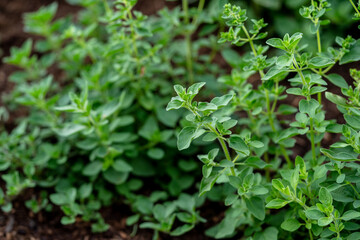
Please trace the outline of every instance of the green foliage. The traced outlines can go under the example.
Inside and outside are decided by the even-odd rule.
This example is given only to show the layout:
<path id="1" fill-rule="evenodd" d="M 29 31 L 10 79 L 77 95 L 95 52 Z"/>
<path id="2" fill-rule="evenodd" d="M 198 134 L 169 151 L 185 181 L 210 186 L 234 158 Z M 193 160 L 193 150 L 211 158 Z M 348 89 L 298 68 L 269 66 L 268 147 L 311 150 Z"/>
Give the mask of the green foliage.
<path id="1" fill-rule="evenodd" d="M 17 127 L 11 131 L 3 130 L 0 136 L 0 169 L 5 189 L 0 191 L 0 205 L 6 213 L 12 209 L 11 201 L 28 188 L 35 188 L 45 190 L 40 195 L 28 200 L 25 205 L 33 211 L 48 210 L 55 206 L 63 211 L 62 224 L 71 224 L 80 219 L 92 222 L 92 232 L 103 232 L 109 228 L 98 211 L 120 199 L 133 209 L 135 216 L 128 219 L 128 224 L 153 229 L 156 236 L 161 232 L 177 236 L 193 229 L 196 223 L 205 221 L 196 210 L 205 200 L 182 193 L 186 191 L 191 193 L 198 175 L 196 162 L 177 153 L 174 128 L 183 114 L 167 113 L 164 108 L 171 93 L 172 81 L 182 81 L 191 69 L 193 78 L 197 80 L 222 72 L 218 65 L 213 63 L 213 58 L 222 47 L 216 46 L 216 37 L 211 34 L 218 28 L 221 11 L 213 2 L 204 8 L 204 2 L 200 2 L 198 8 L 180 9 L 163 9 L 155 16 L 147 16 L 133 9 L 137 1 L 131 0 L 92 1 L 68 1 L 83 6 L 74 23 L 70 17 L 55 19 L 58 6 L 56 3 L 40 8 L 37 12 L 24 14 L 25 31 L 42 37 L 39 41 L 27 40 L 21 47 L 12 47 L 10 56 L 5 57 L 3 62 L 17 66 L 20 70 L 14 73 L 9 79 L 17 84 L 12 93 L 4 97 L 10 112 L 22 106 L 26 106 L 30 115 L 17 120 Z M 206 49 L 210 53 L 193 56 L 183 53 L 182 48 L 187 44 L 191 52 Z M 151 178 L 154 192 L 149 201 L 142 194 Z M 184 39 L 199 30 L 203 31 L 197 40 L 188 42 Z M 1 109 L 1 117 L 6 117 L 7 112 Z M 210 70 L 202 68 L 202 64 L 207 64 Z M 165 184 L 161 179 L 169 179 Z"/>
<path id="2" fill-rule="evenodd" d="M 191 114 L 185 117 L 188 122 L 178 135 L 178 149 L 182 150 L 190 147 L 191 142 L 203 135 L 203 141 L 218 141 L 222 148 L 223 154 L 214 149 L 199 158 L 203 164 L 203 176 L 199 191 L 200 195 L 210 195 L 214 188 L 231 186 L 232 190 L 225 193 L 225 205 L 230 207 L 221 223 L 207 232 L 209 236 L 217 238 L 232 237 L 239 231 L 244 230 L 242 235 L 248 239 L 357 239 L 357 221 L 360 215 L 357 210 L 359 198 L 358 181 L 358 166 L 354 162 L 359 160 L 360 119 L 359 104 L 359 71 L 354 69 L 350 71 L 354 81 L 352 87 L 338 74 L 329 72 L 337 63 L 354 62 L 359 60 L 353 52 L 358 43 L 350 35 L 346 38 L 337 37 L 335 41 L 338 47 L 329 47 L 325 53 L 320 36 L 322 26 L 330 23 L 329 19 L 323 19 L 325 12 L 331 11 L 329 1 L 319 0 L 301 8 L 299 13 L 305 18 L 311 20 L 317 51 L 313 51 L 302 44 L 303 33 L 285 34 L 284 38 L 271 38 L 266 41 L 268 46 L 261 45 L 261 40 L 268 35 L 261 30 L 267 25 L 261 20 L 249 20 L 246 11 L 241 7 L 228 4 L 224 7 L 224 19 L 230 30 L 221 34 L 220 43 L 228 42 L 237 46 L 249 45 L 251 52 L 240 57 L 235 55 L 228 57 L 224 56 L 234 68 L 231 75 L 221 77 L 218 81 L 229 86 L 229 94 L 219 97 L 207 102 L 198 102 L 196 95 L 205 83 L 196 83 L 187 89 L 178 85 L 174 87 L 177 94 L 168 105 L 167 110 L 186 108 Z M 334 119 L 326 118 L 322 96 L 324 92 L 327 99 L 335 104 L 344 117 L 346 124 L 340 124 Z M 342 134 L 340 140 L 328 148 L 322 147 L 324 136 L 330 133 Z M 279 105 L 279 101 L 287 98 L 287 94 L 298 96 L 299 101 L 297 107 L 293 106 Z M 309 148 L 298 151 L 295 137 L 307 138 Z M 246 81 L 255 72 L 262 82 L 257 88 Z M 341 89 L 342 97 L 327 90 L 329 83 Z M 269 46 L 281 50 L 267 56 Z M 281 115 L 291 114 L 296 118 L 284 121 Z M 215 103 L 218 98 L 225 99 L 220 106 Z M 288 80 L 291 86 L 286 88 L 282 82 Z M 241 63 L 234 64 L 233 57 L 237 58 Z"/>
<path id="3" fill-rule="evenodd" d="M 55 19 L 58 5 L 54 3 L 24 17 L 25 31 L 41 36 L 39 41 L 27 40 L 21 47 L 13 48 L 4 61 L 20 68 L 9 79 L 16 84 L 14 90 L 3 99 L 8 109 L 0 108 L 0 117 L 6 119 L 8 114 L 22 106 L 26 107 L 28 115 L 17 119 L 15 129 L 6 129 L 1 124 L 0 145 L 0 168 L 4 187 L 0 189 L 0 207 L 5 212 L 12 211 L 12 201 L 28 188 L 42 189 L 24 204 L 34 212 L 59 208 L 63 211 L 62 224 L 70 224 L 80 220 L 92 222 L 92 232 L 103 232 L 110 228 L 98 211 L 116 201 L 128 204 L 133 213 L 126 221 L 127 225 L 155 231 L 152 239 L 158 239 L 161 233 L 175 237 L 183 235 L 205 221 L 199 209 L 205 201 L 223 202 L 228 208 L 221 222 L 204 233 L 216 239 L 234 237 L 251 240 L 304 239 L 359 239 L 360 199 L 359 188 L 360 120 L 360 70 L 350 69 L 352 83 L 334 71 L 334 65 L 360 61 L 360 39 L 336 37 L 330 27 L 345 21 L 360 20 L 359 5 L 350 0 L 346 2 L 341 18 L 337 18 L 339 2 L 322 0 L 303 1 L 277 0 L 271 1 L 253 0 L 255 8 L 244 9 L 243 4 L 235 5 L 227 3 L 233 1 L 182 1 L 182 5 L 171 10 L 164 8 L 157 15 L 147 16 L 135 10 L 136 0 L 68 0 L 83 7 L 73 22 L 70 17 Z M 302 17 L 298 24 L 308 26 L 308 30 L 298 27 L 289 30 L 283 15 L 276 16 L 269 26 L 283 37 L 270 38 L 264 29 L 269 27 L 264 19 L 251 19 L 264 9 L 271 15 L 283 6 Z M 343 115 L 345 124 L 328 118 L 324 106 L 324 95 Z M 336 133 L 341 138 L 329 146 L 323 143 Z M 227 74 L 220 56 L 232 67 Z M 242 48 L 242 55 L 231 49 L 231 45 Z M 303 150 L 296 141 L 309 143 Z M 349 18 L 351 7 L 355 9 L 354 19 Z M 173 84 L 176 96 L 171 98 Z M 298 101 L 287 101 L 290 95 Z M 341 91 L 328 91 L 336 87 Z"/>

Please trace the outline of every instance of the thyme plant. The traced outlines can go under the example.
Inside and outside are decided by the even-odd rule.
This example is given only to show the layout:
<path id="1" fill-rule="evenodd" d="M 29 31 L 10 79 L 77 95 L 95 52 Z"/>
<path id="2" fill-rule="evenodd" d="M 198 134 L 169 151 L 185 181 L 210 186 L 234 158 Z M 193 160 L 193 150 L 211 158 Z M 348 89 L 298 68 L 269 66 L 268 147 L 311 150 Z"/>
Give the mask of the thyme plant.
<path id="1" fill-rule="evenodd" d="M 317 51 L 312 53 L 307 46 L 301 43 L 303 34 L 299 32 L 286 35 L 282 38 L 269 38 L 264 46 L 261 41 L 268 35 L 261 30 L 267 26 L 262 19 L 249 21 L 245 9 L 227 3 L 224 8 L 223 17 L 230 30 L 221 34 L 220 43 L 229 42 L 237 46 L 248 45 L 249 52 L 236 59 L 238 63 L 229 76 L 220 77 L 219 81 L 230 87 L 229 93 L 220 97 L 216 97 L 209 101 L 196 101 L 196 97 L 205 83 L 201 82 L 194 84 L 187 89 L 178 84 L 174 86 L 177 96 L 172 98 L 166 110 L 185 108 L 191 113 L 186 116 L 186 126 L 179 132 L 177 145 L 179 150 L 187 149 L 195 139 L 202 137 L 202 141 L 218 141 L 221 147 L 212 149 L 207 154 L 197 156 L 203 164 L 203 178 L 199 187 L 199 195 L 206 195 L 217 184 L 231 186 L 231 190 L 224 192 L 224 204 L 230 206 L 224 219 L 219 225 L 209 230 L 207 234 L 216 238 L 230 237 L 240 232 L 247 239 L 347 239 L 358 239 L 359 199 L 358 177 L 359 143 L 359 70 L 351 69 L 352 83 L 347 83 L 343 77 L 338 74 L 330 72 L 337 63 L 343 64 L 358 61 L 359 57 L 355 52 L 358 47 L 358 41 L 349 36 L 335 38 L 336 46 L 323 49 L 321 36 L 322 32 L 321 26 L 330 22 L 323 18 L 325 12 L 331 10 L 331 4 L 325 0 L 313 1 L 309 5 L 301 8 L 300 13 L 303 17 L 310 20 Z M 327 119 L 324 107 L 323 95 L 336 106 L 344 117 L 346 123 L 342 124 L 335 119 Z M 322 145 L 324 137 L 335 133 L 341 136 L 339 141 L 335 142 L 328 148 Z M 287 97 L 292 95 L 298 100 L 298 104 L 294 105 L 281 104 Z M 252 75 L 262 81 L 257 88 L 247 81 Z M 339 87 L 344 96 L 337 95 L 328 90 L 328 85 Z M 297 139 L 306 139 L 308 147 L 298 150 Z M 291 118 L 283 118 L 289 114 Z M 353 6 L 358 10 L 351 0 Z"/>

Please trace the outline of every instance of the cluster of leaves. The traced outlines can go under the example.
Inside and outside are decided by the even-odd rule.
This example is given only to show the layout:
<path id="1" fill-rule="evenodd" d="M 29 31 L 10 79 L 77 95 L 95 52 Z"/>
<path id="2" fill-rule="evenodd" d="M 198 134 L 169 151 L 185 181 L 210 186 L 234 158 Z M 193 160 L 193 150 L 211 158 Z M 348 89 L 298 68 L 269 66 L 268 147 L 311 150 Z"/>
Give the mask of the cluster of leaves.
<path id="1" fill-rule="evenodd" d="M 328 19 L 323 20 L 325 11 L 330 11 L 331 4 L 325 0 L 315 0 L 300 9 L 300 14 L 311 21 L 314 49 L 302 44 L 303 33 L 285 34 L 283 38 L 269 38 L 263 46 L 260 41 L 268 35 L 261 30 L 266 26 L 263 20 L 248 20 L 246 10 L 231 4 L 225 5 L 223 17 L 230 30 L 221 33 L 220 43 L 229 42 L 237 46 L 250 45 L 250 52 L 240 56 L 233 52 L 229 63 L 233 68 L 231 75 L 221 77 L 218 81 L 230 87 L 229 93 L 223 96 L 214 98 L 209 102 L 197 102 L 195 98 L 205 83 L 199 82 L 187 88 L 175 84 L 176 97 L 171 98 L 166 110 L 185 108 L 191 113 L 186 116 L 182 129 L 178 135 L 178 149 L 182 150 L 190 147 L 191 142 L 203 136 L 202 141 L 218 141 L 222 150 L 221 155 L 218 148 L 211 149 L 208 154 L 197 156 L 203 164 L 203 178 L 199 187 L 200 195 L 207 195 L 221 186 L 223 199 L 226 206 L 230 206 L 223 221 L 218 225 L 207 231 L 208 235 L 217 238 L 231 237 L 241 232 L 245 239 L 254 240 L 267 239 L 271 240 L 284 239 L 344 239 L 351 240 L 360 239 L 358 219 L 360 219 L 359 202 L 359 167 L 360 121 L 359 103 L 360 95 L 360 72 L 354 68 L 350 72 L 353 80 L 350 84 L 339 74 L 329 73 L 335 65 L 360 61 L 358 53 L 359 41 L 349 36 L 345 38 L 335 37 L 336 46 L 325 49 L 320 38 L 322 25 L 331 23 Z M 322 98 L 324 94 L 330 102 L 335 104 L 344 117 L 345 123 L 341 124 L 335 119 L 329 119 L 326 115 Z M 335 133 L 341 138 L 328 148 L 323 145 L 325 137 Z M 292 95 L 298 99 L 298 104 L 290 105 L 278 103 Z M 327 90 L 329 85 L 332 89 L 340 87 L 343 97 Z M 262 81 L 256 87 L 248 81 L 251 76 Z M 301 139 L 309 144 L 301 148 L 296 142 Z M 270 46 L 275 50 L 271 54 L 267 54 Z M 286 87 L 285 80 L 291 86 Z M 352 1 L 348 1 L 354 6 L 359 11 Z"/>
<path id="2" fill-rule="evenodd" d="M 135 215 L 128 219 L 128 225 L 140 224 L 141 228 L 154 228 L 156 240 L 159 232 L 180 235 L 192 229 L 197 222 L 204 221 L 196 210 L 205 200 L 182 192 L 193 193 L 196 182 L 198 163 L 189 158 L 190 154 L 179 155 L 176 149 L 175 127 L 182 114 L 176 112 L 166 113 L 165 106 L 172 93 L 172 82 L 188 82 L 206 78 L 216 87 L 215 77 L 222 71 L 212 60 L 220 49 L 214 34 L 219 25 L 221 13 L 217 1 L 211 1 L 204 10 L 204 1 L 200 1 L 198 8 L 193 8 L 184 0 L 183 11 L 179 6 L 171 10 L 166 8 L 149 17 L 134 9 L 137 0 L 68 0 L 72 4 L 77 4 L 83 7 L 74 22 L 70 16 L 54 20 L 58 5 L 54 3 L 35 12 L 25 14 L 24 23 L 27 32 L 41 36 L 41 40 L 34 42 L 29 38 L 20 48 L 11 48 L 11 55 L 5 58 L 4 62 L 19 67 L 20 71 L 13 73 L 9 79 L 17 85 L 11 94 L 4 97 L 8 110 L 13 111 L 25 105 L 29 115 L 16 120 L 17 127 L 10 131 L 1 126 L 0 145 L 0 170 L 6 187 L 0 190 L 0 204 L 4 212 L 12 211 L 12 201 L 26 189 L 35 187 L 44 191 L 25 203 L 35 212 L 52 209 L 55 204 L 62 209 L 64 216 L 60 221 L 64 224 L 71 224 L 80 219 L 92 222 L 92 231 L 97 232 L 106 231 L 109 227 L 98 211 L 101 207 L 111 205 L 116 198 L 129 204 Z M 148 197 L 141 195 L 149 187 L 154 192 Z M 198 38 L 192 42 L 190 37 L 199 29 Z M 208 54 L 192 55 L 204 48 Z M 0 115 L 7 115 L 2 107 Z"/>
<path id="3" fill-rule="evenodd" d="M 314 29 L 312 25 L 309 24 L 307 20 L 303 18 L 299 12 L 299 9 L 303 6 L 308 4 L 311 0 L 299 0 L 295 1 L 289 0 L 274 0 L 270 1 L 266 0 L 254 0 L 250 1 L 241 1 L 240 5 L 243 8 L 247 8 L 249 11 L 248 15 L 254 18 L 261 18 L 265 17 L 267 22 L 273 23 L 268 28 L 270 32 L 274 32 L 281 36 L 285 35 L 286 33 L 300 31 L 304 34 L 302 41 L 304 43 L 308 43 L 310 48 L 316 49 L 316 45 L 311 44 L 313 40 L 312 33 Z M 332 10 L 324 12 L 325 19 L 331 20 L 331 26 L 325 26 L 326 31 L 322 31 L 322 44 L 325 46 L 331 46 L 336 36 L 343 32 L 347 32 L 352 28 L 354 23 L 350 17 L 348 16 L 353 15 L 354 10 L 349 1 L 337 0 L 328 0 L 326 2 L 332 5 Z M 320 1 L 314 1 L 320 3 L 317 7 L 314 6 L 314 10 L 318 11 L 321 4 Z M 237 4 L 236 0 L 231 3 Z M 324 24 L 327 22 L 323 22 L 320 24 Z"/>

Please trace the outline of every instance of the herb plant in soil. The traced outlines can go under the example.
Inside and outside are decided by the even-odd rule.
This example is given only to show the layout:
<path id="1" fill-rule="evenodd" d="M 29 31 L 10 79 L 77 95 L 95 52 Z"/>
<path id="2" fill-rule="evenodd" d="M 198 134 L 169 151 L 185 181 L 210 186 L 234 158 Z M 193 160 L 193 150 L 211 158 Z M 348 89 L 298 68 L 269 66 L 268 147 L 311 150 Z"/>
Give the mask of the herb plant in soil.
<path id="1" fill-rule="evenodd" d="M 35 213 L 60 208 L 64 214 L 61 224 L 72 224 L 77 221 L 89 221 L 93 233 L 106 231 L 110 228 L 98 210 L 117 201 L 128 204 L 133 212 L 126 222 L 137 233 L 138 228 L 152 230 L 154 240 L 165 236 L 186 238 L 186 233 L 207 221 L 199 210 L 206 201 L 220 202 L 228 207 L 223 220 L 202 234 L 213 238 L 268 239 L 360 239 L 358 173 L 360 101 L 360 73 L 355 68 L 351 70 L 352 82 L 346 82 L 340 74 L 330 73 L 335 65 L 359 61 L 359 41 L 350 36 L 336 37 L 331 29 L 334 20 L 330 3 L 324 0 L 303 1 L 299 13 L 303 18 L 301 22 L 310 29 L 308 33 L 290 32 L 279 38 L 269 38 L 264 30 L 274 27 L 279 34 L 281 29 L 272 22 L 268 25 L 262 20 L 248 19 L 247 11 L 239 6 L 227 4 L 223 6 L 227 1 L 181 1 L 181 5 L 171 10 L 164 8 L 152 17 L 133 10 L 137 0 L 67 0 L 72 4 L 81 5 L 83 9 L 77 16 L 53 20 L 57 9 L 56 2 L 24 17 L 25 31 L 42 37 L 37 41 L 29 39 L 20 48 L 13 48 L 4 61 L 20 68 L 9 79 L 16 84 L 14 90 L 2 99 L 10 113 L 20 107 L 26 107 L 28 115 L 17 119 L 15 129 L 7 129 L 1 124 L 0 147 L 0 169 L 4 183 L 0 193 L 0 204 L 4 212 L 12 211 L 12 202 L 30 187 L 38 192 L 24 204 Z M 347 124 L 340 124 L 334 119 L 328 119 L 324 110 L 324 97 L 341 112 Z M 356 12 L 353 20 L 345 14 L 348 22 L 356 23 L 360 17 L 359 6 L 354 1 L 348 0 L 346 6 Z M 323 147 L 323 139 L 330 134 L 341 136 L 340 140 L 329 147 Z M 264 1 L 255 0 L 252 15 L 257 15 L 258 6 L 275 10 Z M 219 52 L 233 69 L 230 75 L 225 75 Z M 308 149 L 296 150 L 298 138 L 308 141 Z M 287 105 L 289 95 L 294 95 L 300 102 L 296 105 Z M 328 86 L 341 88 L 342 96 L 326 90 Z M 229 47 L 241 47 L 242 57 Z M 293 10 L 299 7 L 284 1 L 285 5 Z M 255 77 L 261 84 L 255 87 L 251 82 Z M 1 118 L 8 115 L 6 109 L 1 108 Z M 173 83 L 177 95 L 167 104 L 173 93 Z M 327 48 L 330 42 L 334 42 L 333 47 Z M 229 29 L 223 33 L 226 24 Z"/>
<path id="2" fill-rule="evenodd" d="M 232 186 L 226 192 L 224 202 L 229 208 L 223 221 L 218 225 L 207 231 L 208 235 L 217 238 L 231 237 L 241 232 L 245 239 L 359 239 L 359 175 L 358 166 L 360 127 L 359 96 L 359 71 L 355 69 L 350 70 L 353 81 L 348 83 L 338 74 L 328 72 L 337 64 L 344 64 L 360 60 L 357 51 L 359 42 L 350 36 L 335 38 L 336 46 L 323 49 L 321 37 L 324 25 L 331 23 L 324 18 L 324 13 L 331 10 L 331 6 L 326 0 L 313 1 L 307 6 L 301 7 L 299 13 L 310 22 L 314 39 L 312 43 L 318 51 L 314 52 L 301 42 L 303 34 L 299 32 L 285 34 L 283 38 L 271 38 L 266 40 L 266 46 L 260 41 L 268 37 L 263 30 L 267 25 L 263 20 L 249 20 L 245 9 L 229 4 L 225 5 L 223 17 L 230 30 L 221 34 L 220 43 L 229 42 L 250 51 L 237 59 L 237 66 L 230 75 L 221 77 L 218 81 L 229 86 L 229 93 L 206 102 L 196 98 L 205 82 L 196 83 L 187 88 L 180 85 L 174 86 L 177 96 L 172 98 L 166 110 L 185 108 L 189 113 L 185 119 L 186 123 L 178 135 L 177 145 L 179 150 L 187 149 L 195 139 L 202 137 L 202 141 L 218 142 L 220 146 L 197 156 L 203 164 L 203 178 L 199 187 L 200 196 L 205 195 L 216 185 Z M 340 111 L 347 124 L 340 124 L 334 119 L 327 119 L 323 108 L 324 96 Z M 307 139 L 309 148 L 301 155 L 292 154 L 296 147 L 296 137 L 302 136 Z M 334 133 L 340 135 L 340 140 L 326 149 L 321 144 L 326 134 Z M 297 106 L 282 104 L 289 94 L 298 96 L 299 102 Z M 256 88 L 246 81 L 254 74 L 261 80 L 261 84 Z M 335 85 L 341 89 L 342 97 L 326 90 L 328 85 Z M 354 20 L 359 20 L 359 7 L 349 0 L 355 9 Z M 289 120 L 282 120 L 284 115 L 295 116 Z M 290 87 L 285 87 L 285 81 L 290 83 Z"/>
<path id="3" fill-rule="evenodd" d="M 43 7 L 36 12 L 24 14 L 25 32 L 41 36 L 36 42 L 29 38 L 21 47 L 14 47 L 4 61 L 20 68 L 9 77 L 15 84 L 14 90 L 3 98 L 10 113 L 22 106 L 26 107 L 29 115 L 16 119 L 15 129 L 3 129 L 0 138 L 0 168 L 4 185 L 0 192 L 1 209 L 5 212 L 13 211 L 12 202 L 29 188 L 35 188 L 38 192 L 32 199 L 26 199 L 25 205 L 35 213 L 60 208 L 64 215 L 61 220 L 62 224 L 72 224 L 77 221 L 87 221 L 92 223 L 91 228 L 94 233 L 106 231 L 110 228 L 98 211 L 116 201 L 128 204 L 132 210 L 133 215 L 127 218 L 127 224 L 134 227 L 134 234 L 139 227 L 153 230 L 155 240 L 160 232 L 176 236 L 184 234 L 194 228 L 196 223 L 204 222 L 197 209 L 206 200 L 197 196 L 195 188 L 199 165 L 189 154 L 177 154 L 174 128 L 182 114 L 165 112 L 166 104 L 172 93 L 172 82 L 192 82 L 210 75 L 214 79 L 222 70 L 211 61 L 220 49 L 213 34 L 221 16 L 216 3 L 208 3 L 204 11 L 204 0 L 194 7 L 184 0 L 183 8 L 163 9 L 155 16 L 146 16 L 134 10 L 135 0 L 105 1 L 94 0 L 86 1 L 68 1 L 83 7 L 76 18 L 70 17 L 54 20 L 57 9 L 56 3 Z M 196 41 L 188 37 L 196 32 L 200 26 L 205 29 Z M 201 48 L 210 54 L 191 55 Z"/>

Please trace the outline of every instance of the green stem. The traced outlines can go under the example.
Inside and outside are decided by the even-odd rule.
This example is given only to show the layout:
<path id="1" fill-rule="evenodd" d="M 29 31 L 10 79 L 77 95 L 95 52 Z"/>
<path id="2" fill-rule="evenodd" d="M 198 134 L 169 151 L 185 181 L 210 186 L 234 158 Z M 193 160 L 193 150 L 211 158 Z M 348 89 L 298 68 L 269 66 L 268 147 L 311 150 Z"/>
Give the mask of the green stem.
<path id="1" fill-rule="evenodd" d="M 314 131 L 314 127 L 313 118 L 310 118 L 310 129 L 311 145 L 312 156 L 312 160 L 311 162 L 313 167 L 316 166 L 317 162 L 315 148 Z"/>
<path id="2" fill-rule="evenodd" d="M 347 184 L 352 187 L 352 188 L 356 194 L 359 199 L 360 199 L 360 195 L 358 191 L 356 189 L 350 182 L 346 182 L 346 184 Z"/>
<path id="3" fill-rule="evenodd" d="M 129 7 L 128 10 L 128 15 L 130 22 L 131 20 L 130 26 L 132 41 L 133 48 L 134 54 L 136 56 L 134 56 L 137 60 L 138 62 L 138 51 L 136 43 L 137 42 L 135 30 L 133 24 L 133 18 L 132 13 Z"/>
<path id="4" fill-rule="evenodd" d="M 185 33 L 186 51 L 186 66 L 188 74 L 188 80 L 190 84 L 193 84 L 194 82 L 193 63 L 192 60 L 193 60 L 192 53 L 192 45 L 191 38 L 192 32 L 188 30 L 187 29 Z M 188 4 L 188 0 L 183 0 L 182 3 L 184 14 L 184 21 L 186 25 L 189 25 L 190 23 L 189 12 Z"/>
<path id="5" fill-rule="evenodd" d="M 112 11 L 111 10 L 108 4 L 107 0 L 103 0 L 104 5 L 106 13 L 107 14 L 108 14 Z"/>
<path id="6" fill-rule="evenodd" d="M 268 89 L 265 89 L 265 93 L 267 109 L 267 114 L 269 119 L 269 123 L 273 131 L 275 132 L 276 130 L 273 120 L 272 113 L 272 109 L 270 105 L 270 98 Z M 254 45 L 253 40 L 250 36 L 245 26 L 243 24 L 242 28 L 245 34 L 248 39 L 250 46 L 255 57 L 257 57 L 258 54 L 257 53 Z M 261 70 L 260 69 L 259 73 L 262 79 L 264 76 L 264 72 Z"/>
<path id="7" fill-rule="evenodd" d="M 198 19 L 200 14 L 204 8 L 205 2 L 205 0 L 200 0 L 199 3 L 197 11 L 197 14 L 194 18 L 192 22 L 193 25 L 197 25 L 198 23 Z"/>
<path id="8" fill-rule="evenodd" d="M 88 119 L 91 124 L 92 124 L 94 128 L 96 133 L 100 139 L 102 143 L 103 137 L 103 135 L 101 130 L 98 124 L 93 118 L 90 113 L 88 114 L 87 115 Z"/>
<path id="9" fill-rule="evenodd" d="M 308 228 L 310 240 L 313 240 L 314 239 L 310 228 L 309 230 Z"/>
<path id="10" fill-rule="evenodd" d="M 273 132 L 277 131 L 276 130 L 273 119 L 272 114 L 270 103 L 270 100 L 269 93 L 268 89 L 265 89 L 266 103 L 267 109 L 267 113 L 269 120 L 270 125 Z"/>
<path id="11" fill-rule="evenodd" d="M 317 35 L 317 39 L 318 51 L 320 54 L 322 51 L 321 40 L 320 35 L 320 31 L 318 28 L 316 35 Z M 318 99 L 318 101 L 321 105 L 322 99 L 322 94 L 320 91 L 317 95 Z M 319 69 L 319 72 L 321 76 L 322 70 L 323 69 Z M 321 84 L 317 85 L 320 86 L 320 85 Z M 318 19 L 317 20 L 318 22 Z"/>
<path id="12" fill-rule="evenodd" d="M 224 140 L 221 135 L 217 132 L 217 130 L 213 128 L 210 124 L 205 125 L 213 132 L 216 134 L 222 148 L 226 158 L 228 161 L 232 161 L 228 148 Z M 231 167 L 231 172 L 233 176 L 237 175 L 235 173 L 234 167 Z"/>
<path id="13" fill-rule="evenodd" d="M 289 168 L 292 168 L 293 166 L 293 165 L 290 158 L 289 157 L 288 153 L 287 153 L 285 148 L 283 147 L 285 146 L 280 145 L 280 149 L 283 155 L 284 156 Z"/>
<path id="14" fill-rule="evenodd" d="M 265 93 L 267 110 L 267 114 L 269 119 L 269 123 L 273 132 L 276 132 L 276 130 L 273 119 L 273 113 L 276 107 L 277 98 L 274 102 L 272 108 L 271 105 L 270 98 L 268 89 L 265 88 Z M 255 57 L 257 57 L 258 54 L 257 53 L 254 45 L 253 40 L 250 36 L 245 26 L 243 24 L 242 28 L 245 34 L 248 39 L 250 46 Z M 291 168 L 292 164 L 290 159 L 284 147 L 280 145 L 281 151 L 290 168 Z M 264 77 L 264 73 L 261 69 L 259 72 L 259 73 L 262 79 Z"/>
<path id="15" fill-rule="evenodd" d="M 321 41 L 320 35 L 320 31 L 318 28 L 316 35 L 317 35 L 317 39 L 318 51 L 320 54 L 322 52 Z"/>
<path id="16" fill-rule="evenodd" d="M 272 181 L 271 180 L 270 175 L 270 171 L 267 167 L 265 170 L 265 176 L 268 182 Z M 266 163 L 269 163 L 269 156 L 267 152 L 264 153 L 264 158 Z"/>
<path id="17" fill-rule="evenodd" d="M 300 68 L 297 63 L 295 56 L 293 56 L 293 61 L 294 65 L 297 70 L 297 73 L 300 75 L 302 82 L 303 85 L 306 86 L 306 81 L 304 76 Z"/>
<path id="18" fill-rule="evenodd" d="M 360 13 L 358 9 L 352 0 L 349 0 L 355 10 L 360 17 Z"/>

